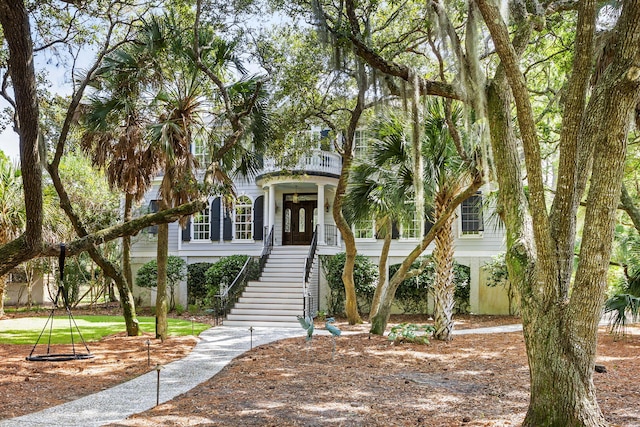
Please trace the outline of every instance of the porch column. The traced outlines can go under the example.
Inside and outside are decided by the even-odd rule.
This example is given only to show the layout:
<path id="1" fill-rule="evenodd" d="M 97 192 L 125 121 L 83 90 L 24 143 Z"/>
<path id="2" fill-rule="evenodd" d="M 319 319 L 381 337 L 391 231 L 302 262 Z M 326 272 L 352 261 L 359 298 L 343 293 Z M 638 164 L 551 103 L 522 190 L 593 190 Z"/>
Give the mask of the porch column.
<path id="1" fill-rule="evenodd" d="M 324 208 L 325 200 L 325 184 L 318 184 L 318 189 L 317 194 L 318 199 L 317 203 L 318 215 L 318 245 L 325 245 L 325 206 Z"/>
<path id="2" fill-rule="evenodd" d="M 275 222 L 276 199 L 275 190 L 275 184 L 268 184 L 268 216 L 267 214 L 268 221 L 268 229 L 267 233 L 269 233 L 274 226 Z"/>

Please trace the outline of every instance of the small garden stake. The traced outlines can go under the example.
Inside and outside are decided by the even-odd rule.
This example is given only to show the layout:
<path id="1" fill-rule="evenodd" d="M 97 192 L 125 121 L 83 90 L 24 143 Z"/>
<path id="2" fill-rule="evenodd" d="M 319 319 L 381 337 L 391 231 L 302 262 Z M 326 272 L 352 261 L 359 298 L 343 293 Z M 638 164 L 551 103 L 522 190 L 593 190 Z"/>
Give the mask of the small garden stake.
<path id="1" fill-rule="evenodd" d="M 252 340 L 253 332 L 254 328 L 251 326 L 249 327 L 250 335 L 250 349 L 252 349 Z"/>
<path id="2" fill-rule="evenodd" d="M 147 346 L 147 351 L 148 367 L 150 367 L 150 341 L 149 339 L 145 341 L 145 342 Z"/>

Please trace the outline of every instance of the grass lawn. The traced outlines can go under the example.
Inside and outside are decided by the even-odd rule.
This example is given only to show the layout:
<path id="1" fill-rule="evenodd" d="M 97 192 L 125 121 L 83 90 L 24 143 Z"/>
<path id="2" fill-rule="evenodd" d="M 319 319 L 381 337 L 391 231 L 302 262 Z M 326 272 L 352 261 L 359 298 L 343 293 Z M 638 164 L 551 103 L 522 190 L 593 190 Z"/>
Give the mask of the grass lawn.
<path id="1" fill-rule="evenodd" d="M 78 330 L 86 342 L 99 341 L 102 337 L 127 331 L 123 316 L 73 316 L 75 324 L 69 320 L 69 316 L 53 316 L 53 322 L 49 321 L 49 317 L 32 317 L 0 320 L 0 344 L 35 344 L 41 334 L 40 342 L 47 342 L 50 333 L 52 344 L 70 344 L 72 331 L 74 342 L 78 342 L 79 337 Z M 207 324 L 197 323 L 186 320 L 168 318 L 168 331 L 170 336 L 197 335 L 211 326 Z M 141 332 L 155 333 L 155 317 L 138 317 Z"/>

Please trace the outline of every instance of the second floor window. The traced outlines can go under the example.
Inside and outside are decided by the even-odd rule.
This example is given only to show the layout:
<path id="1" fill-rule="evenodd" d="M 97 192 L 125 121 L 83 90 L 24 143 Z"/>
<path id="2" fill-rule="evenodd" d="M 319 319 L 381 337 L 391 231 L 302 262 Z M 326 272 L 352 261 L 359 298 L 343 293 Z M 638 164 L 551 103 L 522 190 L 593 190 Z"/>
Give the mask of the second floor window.
<path id="1" fill-rule="evenodd" d="M 354 237 L 358 239 L 370 239 L 374 238 L 374 220 L 362 220 L 360 221 L 356 221 L 354 225 Z"/>
<path id="2" fill-rule="evenodd" d="M 206 209 L 198 213 L 193 216 L 192 224 L 193 232 L 193 240 L 210 240 L 210 211 L 208 207 Z"/>
<path id="3" fill-rule="evenodd" d="M 354 141 L 355 153 L 354 157 L 359 159 L 363 159 L 368 155 L 369 149 L 369 143 L 366 130 L 356 130 L 354 137 Z"/>
<path id="4" fill-rule="evenodd" d="M 252 229 L 253 220 L 252 209 L 252 203 L 250 198 L 246 196 L 241 196 L 236 200 L 235 211 L 235 240 L 249 240 L 253 238 Z"/>
<path id="5" fill-rule="evenodd" d="M 482 197 L 480 193 L 477 193 L 464 201 L 461 205 L 461 225 L 462 235 L 468 236 L 469 235 L 480 235 L 484 229 L 482 210 Z"/>
<path id="6" fill-rule="evenodd" d="M 194 143 L 193 147 L 193 151 L 194 157 L 198 160 L 200 168 L 206 168 L 209 164 L 210 160 L 210 156 L 208 152 L 208 149 L 205 142 L 199 139 L 197 139 Z"/>

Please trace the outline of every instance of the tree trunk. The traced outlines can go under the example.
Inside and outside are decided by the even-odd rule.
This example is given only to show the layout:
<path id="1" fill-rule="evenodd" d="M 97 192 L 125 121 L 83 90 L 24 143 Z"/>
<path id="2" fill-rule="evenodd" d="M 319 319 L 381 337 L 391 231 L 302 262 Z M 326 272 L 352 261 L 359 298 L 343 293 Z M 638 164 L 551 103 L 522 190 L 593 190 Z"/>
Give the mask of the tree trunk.
<path id="1" fill-rule="evenodd" d="M 6 289 L 6 280 L 5 276 L 0 276 L 0 318 L 4 317 L 5 314 L 4 309 L 5 287 Z"/>
<path id="2" fill-rule="evenodd" d="M 371 320 L 377 313 L 380 306 L 381 296 L 385 293 L 388 286 L 387 275 L 387 265 L 389 252 L 392 239 L 392 227 L 393 225 L 391 217 L 387 217 L 385 227 L 387 231 L 385 235 L 378 265 L 379 278 L 372 301 L 369 317 Z"/>
<path id="3" fill-rule="evenodd" d="M 124 236 L 122 239 L 122 271 L 128 287 L 131 292 L 133 291 L 133 279 L 131 265 L 131 236 Z M 125 193 L 125 198 L 123 220 L 125 222 L 131 221 L 131 217 L 134 195 L 129 193 Z"/>
<path id="4" fill-rule="evenodd" d="M 434 282 L 433 286 L 434 304 L 434 319 L 435 329 L 434 338 L 443 341 L 451 341 L 454 324 L 453 326 L 453 311 L 455 302 L 454 298 L 455 288 L 453 265 L 453 229 L 452 231 L 453 218 L 449 217 L 448 219 L 435 235 L 435 246 L 433 252 L 433 258 L 435 266 Z M 436 219 L 444 210 L 444 208 L 448 202 L 446 194 L 440 192 L 435 199 L 435 208 Z"/>
<path id="5" fill-rule="evenodd" d="M 168 321 L 167 317 L 168 311 L 167 286 L 167 276 L 169 228 L 168 224 L 162 224 L 158 226 L 157 247 L 157 286 L 156 309 L 156 338 L 165 341 L 168 333 Z"/>
<path id="6" fill-rule="evenodd" d="M 0 276 L 4 274 L 24 261 L 30 259 L 42 250 L 43 199 L 42 194 L 42 170 L 38 140 L 39 130 L 39 113 L 36 80 L 33 57 L 33 46 L 28 12 L 23 1 L 11 1 L 1 0 L 0 5 L 0 24 L 2 25 L 4 38 L 8 46 L 8 68 L 14 96 L 17 119 L 14 123 L 14 128 L 19 135 L 21 174 L 25 201 L 26 225 L 26 232 L 17 239 L 0 246 Z"/>
<path id="7" fill-rule="evenodd" d="M 371 327 L 370 331 L 372 334 L 383 335 L 390 316 L 393 303 L 397 289 L 406 276 L 414 261 L 420 256 L 435 237 L 435 235 L 447 222 L 451 220 L 453 214 L 459 205 L 465 200 L 475 194 L 482 184 L 482 177 L 478 172 L 470 184 L 455 196 L 448 205 L 444 207 L 441 217 L 434 223 L 432 227 L 422 240 L 401 263 L 400 267 L 389 281 L 389 284 L 383 290 L 380 299 L 379 307 L 377 313 L 371 317 Z"/>

